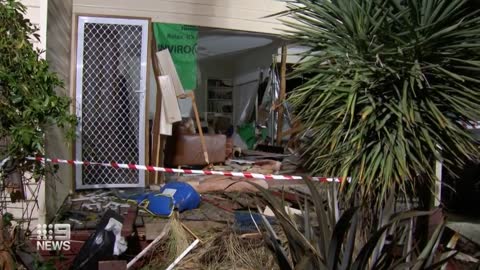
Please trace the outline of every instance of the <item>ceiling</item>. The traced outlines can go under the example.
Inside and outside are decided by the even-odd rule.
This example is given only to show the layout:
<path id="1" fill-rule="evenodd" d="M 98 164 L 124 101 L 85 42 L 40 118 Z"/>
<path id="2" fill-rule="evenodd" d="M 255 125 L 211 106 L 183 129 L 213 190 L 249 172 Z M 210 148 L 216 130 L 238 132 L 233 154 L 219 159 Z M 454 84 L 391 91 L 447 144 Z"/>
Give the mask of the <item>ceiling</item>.
<path id="1" fill-rule="evenodd" d="M 247 32 L 229 30 L 225 30 L 209 28 L 199 28 L 199 36 L 198 40 L 197 55 L 199 59 L 203 59 L 215 56 L 236 54 L 246 50 L 252 49 L 269 45 L 280 40 L 277 36 Z"/>

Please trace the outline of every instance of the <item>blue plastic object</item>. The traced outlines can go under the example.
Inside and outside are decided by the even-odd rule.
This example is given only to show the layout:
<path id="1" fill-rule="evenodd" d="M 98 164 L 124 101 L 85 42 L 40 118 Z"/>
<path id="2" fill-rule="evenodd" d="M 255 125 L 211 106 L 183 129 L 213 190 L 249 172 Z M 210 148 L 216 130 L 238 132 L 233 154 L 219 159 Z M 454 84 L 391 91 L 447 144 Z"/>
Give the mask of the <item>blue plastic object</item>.
<path id="1" fill-rule="evenodd" d="M 129 197 L 128 200 L 135 202 L 143 209 L 154 215 L 162 217 L 170 217 L 174 209 L 176 208 L 181 212 L 187 210 L 198 208 L 201 200 L 200 196 L 191 185 L 181 182 L 170 182 L 161 188 L 160 192 L 152 192 L 136 194 Z"/>
<path id="2" fill-rule="evenodd" d="M 243 211 L 235 211 L 234 216 L 234 228 L 235 232 L 240 233 L 258 232 L 257 231 L 257 226 L 259 227 L 263 227 L 263 221 L 260 213 L 255 212 Z M 266 217 L 270 224 L 276 224 L 276 219 L 268 216 Z"/>
<path id="3" fill-rule="evenodd" d="M 169 217 L 173 212 L 174 208 L 173 197 L 169 195 L 162 194 L 158 192 L 148 192 L 146 193 L 142 193 L 133 195 L 128 198 L 128 201 L 134 202 L 138 204 L 138 206 L 153 215 L 164 217 Z"/>
<path id="4" fill-rule="evenodd" d="M 195 209 L 200 205 L 201 197 L 192 186 L 186 183 L 182 182 L 170 182 L 165 185 L 161 188 L 160 193 L 166 196 L 172 196 L 174 205 L 176 209 L 181 212 L 187 210 Z"/>
<path id="5" fill-rule="evenodd" d="M 143 208 L 147 211 L 154 215 L 164 217 L 169 217 L 173 213 L 174 207 L 174 201 L 172 196 L 159 193 L 152 193 L 147 196 L 147 198 L 138 205 Z"/>

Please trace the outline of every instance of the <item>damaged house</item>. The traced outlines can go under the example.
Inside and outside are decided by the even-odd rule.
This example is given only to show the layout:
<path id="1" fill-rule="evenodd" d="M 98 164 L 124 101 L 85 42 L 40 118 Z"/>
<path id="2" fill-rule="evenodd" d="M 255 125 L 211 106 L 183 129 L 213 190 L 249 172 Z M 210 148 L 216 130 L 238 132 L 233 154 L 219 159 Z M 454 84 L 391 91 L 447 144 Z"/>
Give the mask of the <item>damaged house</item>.
<path id="1" fill-rule="evenodd" d="M 65 83 L 61 94 L 72 97 L 75 112 L 80 122 L 75 143 L 66 142 L 59 130 L 50 130 L 46 138 L 46 156 L 80 160 L 140 164 L 151 164 L 155 157 L 153 148 L 159 133 L 153 130 L 155 114 L 159 112 L 161 98 L 157 98 L 157 88 L 152 60 L 154 50 L 170 49 L 174 60 L 188 54 L 184 71 L 179 71 L 185 93 L 194 92 L 200 123 L 207 136 L 243 123 L 239 118 L 248 113 L 251 121 L 258 87 L 266 79 L 274 58 L 278 58 L 279 48 L 284 44 L 278 35 L 282 26 L 276 19 L 265 17 L 272 13 L 284 10 L 284 3 L 275 1 L 240 3 L 229 2 L 221 3 L 190 1 L 176 3 L 169 1 L 162 3 L 147 1 L 140 3 L 91 2 L 30 0 L 22 2 L 28 7 L 26 17 L 39 27 L 40 42 L 35 45 L 45 51 L 44 56 Z M 42 222 L 51 219 L 68 195 L 78 189 L 122 187 L 146 187 L 151 182 L 145 172 L 117 172 L 103 168 L 86 171 L 80 167 L 60 166 L 57 175 L 63 181 L 46 181 L 55 184 L 47 187 L 47 206 L 42 208 Z M 192 102 L 189 98 L 178 100 L 181 117 L 195 119 Z M 209 149 L 213 158 L 218 160 L 216 152 Z M 156 32 L 164 36 L 155 37 Z M 188 30 L 176 32 L 182 28 Z"/>
<path id="2" fill-rule="evenodd" d="M 73 112 L 79 118 L 74 144 L 66 140 L 62 131 L 53 127 L 46 133 L 45 144 L 46 157 L 69 159 L 43 182 L 33 183 L 26 195 L 32 201 L 25 210 L 15 212 L 12 203 L 5 208 L 17 218 L 34 218 L 27 225 L 34 238 L 38 235 L 36 224 L 48 224 L 59 218 L 59 214 L 67 212 L 64 208 L 70 203 L 80 202 L 80 210 L 99 212 L 105 207 L 128 213 L 128 205 L 112 202 L 83 202 L 81 194 L 105 189 L 134 190 L 158 187 L 171 179 L 172 175 L 137 169 L 119 170 L 113 167 L 87 165 L 91 162 L 115 164 L 150 164 L 158 167 L 244 171 L 255 167 L 259 174 L 274 174 L 280 171 L 279 162 L 267 158 L 279 159 L 284 154 L 260 152 L 252 154 L 252 160 L 225 167 L 220 166 L 228 159 L 253 150 L 259 137 L 268 145 L 277 135 L 274 127 L 266 124 L 270 114 L 270 108 L 278 97 L 281 47 L 286 44 L 279 36 L 282 26 L 276 19 L 265 17 L 285 9 L 285 3 L 278 1 L 223 2 L 209 1 L 144 1 L 140 2 L 90 1 L 55 1 L 32 0 L 23 2 L 27 7 L 26 17 L 39 27 L 40 42 L 35 45 L 45 51 L 43 55 L 65 83 L 59 94 L 72 97 Z M 63 217 L 62 222 L 68 221 L 72 227 L 72 240 L 85 241 L 86 229 L 94 229 L 97 224 L 86 226 L 87 221 L 74 212 L 73 216 Z M 193 177 L 191 185 L 203 191 L 224 189 L 235 180 L 225 176 L 218 187 L 199 186 L 198 179 Z M 83 244 L 71 242 L 68 257 L 73 259 Z M 52 249 L 43 242 L 35 243 L 37 249 Z M 255 127 L 255 120 L 262 118 L 264 127 Z M 73 166 L 73 160 L 87 162 L 82 166 Z M 287 58 L 291 64 L 299 58 L 293 55 Z M 78 227 L 81 231 L 79 238 L 74 232 Z M 267 160 L 254 166 L 257 159 Z M 237 188 L 251 190 L 251 185 Z"/>
<path id="3" fill-rule="evenodd" d="M 274 0 L 156 0 L 120 1 L 108 0 L 22 0 L 27 7 L 26 17 L 39 27 L 40 41 L 34 45 L 45 51 L 42 55 L 66 85 L 56 90 L 59 95 L 70 97 L 72 101 L 71 113 L 78 118 L 75 141 L 68 141 L 62 129 L 51 126 L 45 134 L 45 157 L 28 157 L 29 162 L 54 168 L 55 172 L 46 174 L 44 181 L 34 182 L 21 175 L 21 201 L 11 195 L 2 195 L 2 214 L 9 212 L 25 232 L 28 245 L 14 256 L 27 269 L 49 265 L 55 269 L 292 269 L 305 262 L 298 254 L 313 254 L 312 266 L 324 265 L 324 258 L 334 254 L 339 257 L 353 248 L 357 225 L 373 226 L 342 206 L 339 193 L 352 179 L 347 175 L 311 175 L 302 160 L 304 147 L 313 143 L 316 133 L 306 127 L 293 113 L 293 105 L 286 101 L 288 93 L 312 78 L 308 71 L 290 79 L 296 64 L 308 61 L 311 47 L 290 42 L 281 35 L 289 28 L 271 15 L 294 9 L 284 1 Z M 441 256 L 431 256 L 427 263 L 433 265 L 436 259 L 455 257 L 456 263 L 448 265 L 479 264 L 478 256 L 466 255 L 479 246 L 477 215 L 468 213 L 468 222 L 454 213 L 443 237 L 444 216 L 438 211 L 421 221 L 436 245 L 428 251 L 435 255 L 441 239 Z M 394 222 L 394 213 L 419 206 L 418 200 L 407 202 L 392 196 L 382 206 L 386 209 L 378 219 L 378 228 L 392 224 L 391 233 L 397 225 L 403 229 L 388 243 L 386 233 L 381 232 L 376 248 L 366 255 L 355 250 L 355 256 L 367 256 L 364 264 L 378 265 L 405 258 L 409 261 L 415 242 L 413 218 Z M 461 185 L 437 162 L 435 191 L 432 208 L 458 206 L 463 199 L 442 189 L 442 180 L 456 184 L 470 196 L 467 203 L 471 205 L 478 190 L 478 162 L 458 173 L 474 179 Z M 348 219 L 340 237 L 336 240 L 337 224 L 343 218 Z M 343 242 L 335 253 L 329 249 L 330 239 Z M 451 252 L 460 245 L 461 257 Z M 472 125 L 468 129 L 477 132 L 479 127 Z M 317 234 L 329 239 L 319 241 Z M 348 264 L 338 259 L 334 264 Z"/>

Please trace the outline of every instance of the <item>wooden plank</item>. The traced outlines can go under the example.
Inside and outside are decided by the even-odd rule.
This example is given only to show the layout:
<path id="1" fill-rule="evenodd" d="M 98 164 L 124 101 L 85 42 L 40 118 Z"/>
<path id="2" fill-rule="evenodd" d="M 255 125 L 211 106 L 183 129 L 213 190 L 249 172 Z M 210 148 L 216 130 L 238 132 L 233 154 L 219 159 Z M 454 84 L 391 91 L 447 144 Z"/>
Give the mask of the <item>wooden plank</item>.
<path id="1" fill-rule="evenodd" d="M 184 95 L 179 96 L 182 98 L 190 97 L 192 101 L 192 105 L 195 117 L 196 122 L 200 137 L 202 149 L 203 151 L 206 164 L 209 164 L 209 161 L 208 152 L 203 132 L 200 119 L 195 96 L 194 91 L 191 91 Z"/>
<path id="2" fill-rule="evenodd" d="M 185 94 L 185 92 L 182 84 L 179 77 L 175 66 L 172 58 L 168 49 L 166 49 L 156 53 L 159 68 L 161 76 L 162 75 L 169 75 L 172 82 L 177 96 Z"/>
<path id="3" fill-rule="evenodd" d="M 278 111 L 277 134 L 277 145 L 281 145 L 282 144 L 283 122 L 284 106 L 283 104 L 285 99 L 286 93 L 286 66 L 287 48 L 285 44 L 283 47 L 282 45 L 282 56 L 280 78 L 280 94 L 277 103 Z"/>
<path id="4" fill-rule="evenodd" d="M 101 270 L 122 270 L 127 269 L 127 262 L 122 260 L 117 260 L 115 261 L 99 261 L 98 264 L 98 269 Z"/>
<path id="5" fill-rule="evenodd" d="M 157 144 L 156 157 L 159 164 L 161 161 L 161 165 L 163 168 L 163 155 L 164 143 L 165 141 L 163 137 L 166 136 L 171 136 L 172 134 L 172 124 L 168 122 L 167 118 L 167 114 L 166 110 L 167 106 L 166 104 L 167 100 L 162 96 L 161 114 L 160 117 L 160 140 L 158 146 Z M 159 184 L 159 179 L 162 183 L 164 179 L 164 174 L 161 174 L 159 178 L 159 173 L 155 174 L 155 184 Z"/>
<path id="6" fill-rule="evenodd" d="M 145 225 L 145 238 L 147 241 L 151 241 L 155 239 L 158 235 L 160 235 L 164 228 L 169 223 L 169 219 L 153 219 L 151 220 L 146 222 Z"/>
<path id="7" fill-rule="evenodd" d="M 126 237 L 131 236 L 135 229 L 135 222 L 137 218 L 138 209 L 136 205 L 130 205 L 130 206 L 127 211 L 127 213 L 124 217 L 123 225 L 121 231 L 121 236 Z"/>
<path id="8" fill-rule="evenodd" d="M 164 165 L 164 156 L 163 152 L 165 148 L 166 136 L 164 136 L 160 135 L 160 139 L 157 152 L 158 154 L 157 156 L 158 164 L 163 167 Z M 156 173 L 155 182 L 156 184 L 161 183 L 165 183 L 165 173 L 157 173 L 159 172 Z"/>
<path id="9" fill-rule="evenodd" d="M 161 115 L 160 120 L 160 134 L 163 135 L 171 136 L 172 134 L 172 124 L 168 122 L 167 118 L 166 107 L 166 102 L 165 97 L 164 99 L 162 95 Z"/>
<path id="10" fill-rule="evenodd" d="M 193 91 L 190 92 L 193 94 L 192 100 L 192 104 L 195 117 L 196 121 L 200 136 L 202 148 L 204 153 L 204 157 L 207 165 L 208 164 L 210 163 L 209 161 L 208 152 L 204 136 L 198 110 L 195 97 Z"/>
<path id="11" fill-rule="evenodd" d="M 170 227 L 169 223 L 167 226 L 165 226 L 161 233 L 146 247 L 130 261 L 129 262 L 127 265 L 127 269 L 129 269 L 131 267 L 141 258 L 154 247 L 155 247 L 160 240 L 167 234 L 170 228 Z"/>
<path id="12" fill-rule="evenodd" d="M 434 184 L 434 189 L 433 200 L 432 205 L 433 203 L 433 207 L 440 207 L 442 194 L 442 185 L 443 187 L 442 180 L 443 162 L 437 161 L 435 163 L 435 170 L 436 180 Z"/>
<path id="13" fill-rule="evenodd" d="M 162 99 L 166 102 L 162 103 L 165 105 L 165 120 L 170 124 L 181 121 L 181 113 L 179 107 L 177 98 L 175 92 L 174 85 L 169 75 L 165 75 L 163 76 L 159 76 L 160 87 L 162 94 Z"/>
<path id="14" fill-rule="evenodd" d="M 298 133 L 304 129 L 303 125 L 298 121 L 293 123 L 293 127 L 292 127 L 284 132 L 283 131 L 281 136 L 283 137 L 296 134 L 297 133 Z"/>
<path id="15" fill-rule="evenodd" d="M 150 104 L 149 103 L 151 90 L 150 88 L 150 84 L 152 65 L 151 59 L 152 45 L 151 41 L 154 38 L 152 32 L 152 24 L 150 18 L 148 21 L 148 28 L 147 59 L 146 82 L 145 105 L 145 113 L 144 117 L 145 125 L 145 132 L 144 136 L 145 140 L 145 164 L 151 164 L 151 150 L 150 145 L 151 141 L 150 140 L 151 136 L 150 129 L 150 117 L 149 119 Z M 144 177 L 145 181 L 145 185 L 148 186 L 150 177 L 149 179 L 150 172 L 146 171 Z"/>
<path id="16" fill-rule="evenodd" d="M 162 93 L 162 101 L 160 117 L 160 127 L 159 140 L 157 143 L 155 150 L 155 159 L 158 161 L 156 166 L 163 166 L 163 152 L 165 140 L 162 135 L 172 136 L 172 124 L 176 122 L 181 121 L 181 115 L 179 107 L 178 102 L 173 85 L 171 81 L 170 76 L 158 76 L 158 80 L 160 84 L 160 88 Z M 164 174 L 158 175 L 160 174 L 156 173 L 154 179 L 154 184 L 159 184 L 159 179 L 162 183 L 164 179 Z"/>
<path id="17" fill-rule="evenodd" d="M 155 111 L 153 123 L 152 134 L 152 164 L 155 166 L 163 166 L 163 162 L 162 157 L 163 148 L 161 142 L 160 126 L 161 118 L 161 111 L 162 97 L 161 93 L 160 84 L 158 77 L 160 75 L 160 71 L 158 65 L 156 54 L 157 50 L 155 39 L 153 33 L 152 27 L 150 27 L 151 41 L 151 58 L 154 75 L 156 83 L 156 98 Z M 158 183 L 159 175 L 162 179 L 164 174 L 159 172 L 155 172 L 150 174 L 150 184 Z"/>

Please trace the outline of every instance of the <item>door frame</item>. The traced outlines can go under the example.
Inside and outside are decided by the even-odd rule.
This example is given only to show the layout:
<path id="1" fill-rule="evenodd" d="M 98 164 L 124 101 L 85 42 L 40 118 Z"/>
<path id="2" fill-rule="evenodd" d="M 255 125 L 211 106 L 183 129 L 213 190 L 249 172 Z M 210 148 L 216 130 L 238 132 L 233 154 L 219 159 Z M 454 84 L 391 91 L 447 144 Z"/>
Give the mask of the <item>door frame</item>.
<path id="1" fill-rule="evenodd" d="M 75 79 L 75 90 L 74 94 L 75 102 L 75 112 L 77 117 L 81 117 L 82 113 L 83 86 L 82 83 L 83 75 L 84 27 L 85 23 L 108 23 L 113 24 L 136 25 L 142 26 L 141 66 L 140 70 L 141 74 L 140 88 L 136 92 L 140 95 L 139 100 L 139 113 L 138 120 L 139 135 L 138 133 L 139 157 L 138 164 L 146 164 L 147 156 L 147 127 L 148 123 L 147 114 L 147 98 L 149 53 L 150 25 L 150 19 L 144 18 L 135 18 L 111 16 L 83 15 L 78 15 L 76 18 L 76 25 L 77 31 L 74 36 L 76 44 L 75 49 L 75 60 L 76 66 L 74 67 Z M 138 182 L 134 184 L 99 184 L 87 185 L 83 184 L 82 166 L 75 166 L 75 183 L 76 189 L 113 188 L 138 187 L 145 187 L 146 172 L 142 170 L 139 171 L 138 178 Z M 82 123 L 80 120 L 76 128 L 75 153 L 75 160 L 83 160 L 82 156 Z M 98 162 L 92 160 L 89 162 Z"/>

